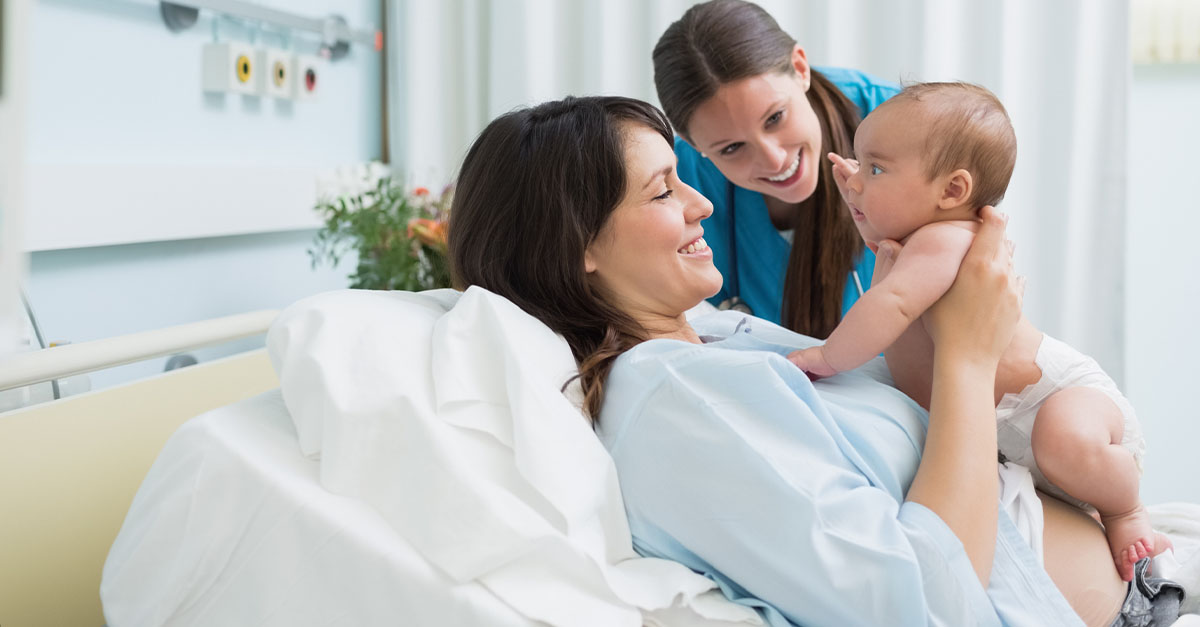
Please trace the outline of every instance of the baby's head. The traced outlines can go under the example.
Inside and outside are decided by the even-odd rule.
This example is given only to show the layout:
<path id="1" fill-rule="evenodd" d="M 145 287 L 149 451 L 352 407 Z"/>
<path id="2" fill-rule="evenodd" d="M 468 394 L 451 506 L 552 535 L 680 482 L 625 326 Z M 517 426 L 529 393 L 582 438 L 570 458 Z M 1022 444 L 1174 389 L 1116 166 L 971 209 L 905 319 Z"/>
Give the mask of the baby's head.
<path id="1" fill-rule="evenodd" d="M 926 139 L 923 153 L 927 177 L 931 180 L 961 168 L 973 174 L 974 190 L 967 202 L 975 209 L 999 203 L 1003 197 L 1013 172 L 1017 150 L 1015 134 L 1006 110 L 998 98 L 985 87 L 962 82 L 920 83 L 908 86 L 885 104 L 910 107 L 909 111 L 919 115 L 913 121 L 924 126 Z"/>
<path id="2" fill-rule="evenodd" d="M 849 183 L 849 201 L 862 234 L 869 241 L 885 238 L 900 239 L 927 223 L 949 219 L 969 219 L 980 206 L 999 204 L 1007 188 L 1016 159 L 1016 137 L 1004 106 L 987 88 L 965 83 L 919 83 L 908 86 L 873 111 L 860 125 L 855 138 L 855 152 L 861 168 Z"/>

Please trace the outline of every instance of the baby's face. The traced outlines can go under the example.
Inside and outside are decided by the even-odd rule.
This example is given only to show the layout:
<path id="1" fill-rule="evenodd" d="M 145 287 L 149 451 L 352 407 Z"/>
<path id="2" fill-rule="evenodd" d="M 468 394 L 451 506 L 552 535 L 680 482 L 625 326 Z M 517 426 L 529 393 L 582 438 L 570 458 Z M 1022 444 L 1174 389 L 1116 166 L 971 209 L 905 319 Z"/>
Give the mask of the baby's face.
<path id="1" fill-rule="evenodd" d="M 903 240 L 920 227 L 936 220 L 938 203 L 943 189 L 926 176 L 921 152 L 925 144 L 925 135 L 930 125 L 915 103 L 904 102 L 885 106 L 868 115 L 860 125 L 855 136 L 855 156 L 861 166 L 848 180 L 848 203 L 856 224 L 865 241 L 874 243 L 884 239 Z"/>

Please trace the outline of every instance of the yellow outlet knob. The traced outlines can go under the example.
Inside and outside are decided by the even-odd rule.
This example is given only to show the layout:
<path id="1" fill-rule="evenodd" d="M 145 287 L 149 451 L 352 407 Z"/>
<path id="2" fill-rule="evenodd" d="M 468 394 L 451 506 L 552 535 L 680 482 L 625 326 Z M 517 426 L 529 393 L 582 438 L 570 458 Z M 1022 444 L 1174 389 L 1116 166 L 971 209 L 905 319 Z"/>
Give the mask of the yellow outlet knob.
<path id="1" fill-rule="evenodd" d="M 239 55 L 236 62 L 236 72 L 239 82 L 246 83 L 251 78 L 252 68 L 251 62 L 248 56 L 244 55 Z"/>
<path id="2" fill-rule="evenodd" d="M 276 87 L 284 87 L 287 75 L 286 64 L 280 61 L 276 61 L 273 68 L 273 80 Z"/>

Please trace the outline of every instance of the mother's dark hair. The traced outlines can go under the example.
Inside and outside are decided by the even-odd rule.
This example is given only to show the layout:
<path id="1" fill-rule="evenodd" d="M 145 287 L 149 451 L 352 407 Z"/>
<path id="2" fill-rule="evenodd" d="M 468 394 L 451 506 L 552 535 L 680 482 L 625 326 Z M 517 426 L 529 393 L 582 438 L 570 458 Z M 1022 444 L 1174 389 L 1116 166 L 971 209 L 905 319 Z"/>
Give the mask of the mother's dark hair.
<path id="1" fill-rule="evenodd" d="M 593 420 L 598 416 L 603 396 L 603 383 L 616 357 L 646 337 L 644 329 L 625 313 L 604 300 L 592 286 L 584 269 L 584 253 L 626 193 L 625 128 L 631 124 L 651 128 L 673 146 L 673 136 L 664 114 L 648 103 L 624 97 L 572 97 L 502 114 L 484 129 L 467 153 L 458 177 L 449 226 L 449 251 L 454 284 L 461 290 L 473 284 L 505 297 L 565 337 L 579 366 L 586 411 Z"/>

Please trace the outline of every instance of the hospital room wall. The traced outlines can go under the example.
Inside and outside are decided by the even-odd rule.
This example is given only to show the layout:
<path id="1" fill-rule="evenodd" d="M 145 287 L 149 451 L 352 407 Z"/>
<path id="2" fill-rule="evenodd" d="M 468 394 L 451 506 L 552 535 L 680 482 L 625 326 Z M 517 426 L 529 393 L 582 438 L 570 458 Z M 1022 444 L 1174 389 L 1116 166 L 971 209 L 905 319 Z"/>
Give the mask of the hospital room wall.
<path id="1" fill-rule="evenodd" d="M 1147 65 L 1134 67 L 1130 112 L 1126 285 L 1126 391 L 1142 422 L 1148 444 L 1142 498 L 1148 503 L 1183 500 L 1200 503 L 1200 407 L 1197 391 L 1200 380 L 1200 283 L 1196 278 L 1196 238 L 1200 231 L 1200 199 L 1196 187 L 1197 151 L 1200 147 L 1200 118 L 1195 111 L 1200 99 L 1200 63 Z M 1102 279 L 1094 287 L 1104 290 Z"/>
<path id="2" fill-rule="evenodd" d="M 381 56 L 367 47 L 353 46 L 347 58 L 323 65 L 323 88 L 315 102 L 286 102 L 263 98 L 204 94 L 195 71 L 203 44 L 213 38 L 211 14 L 203 12 L 195 28 L 170 34 L 159 15 L 159 3 L 152 0 L 40 0 L 33 2 L 26 159 L 34 167 L 69 165 L 136 168 L 142 164 L 205 168 L 215 166 L 332 168 L 382 157 Z M 309 294 L 344 287 L 355 260 L 352 255 L 337 269 L 311 269 L 306 251 L 318 224 L 315 217 L 310 228 L 32 252 L 25 285 L 47 340 L 80 342 L 265 308 L 281 308 Z M 353 28 L 379 27 L 380 0 L 272 0 L 263 3 L 312 17 L 340 13 Z M 93 389 L 162 372 L 166 357 L 91 374 Z M 254 36 L 272 46 L 278 40 L 227 19 L 218 25 L 221 40 L 245 41 Z M 261 337 L 192 352 L 201 362 L 262 344 Z M 294 50 L 316 52 L 316 40 L 293 34 Z M 97 199 L 97 206 L 113 207 L 113 198 Z"/>

